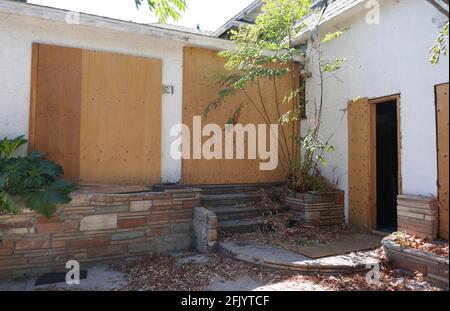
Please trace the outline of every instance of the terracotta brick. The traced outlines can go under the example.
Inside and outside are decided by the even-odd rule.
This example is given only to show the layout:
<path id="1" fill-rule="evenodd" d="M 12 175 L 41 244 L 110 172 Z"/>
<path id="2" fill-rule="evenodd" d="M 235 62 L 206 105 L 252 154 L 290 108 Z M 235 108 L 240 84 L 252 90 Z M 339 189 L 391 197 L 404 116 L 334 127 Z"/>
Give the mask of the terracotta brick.
<path id="1" fill-rule="evenodd" d="M 53 240 L 51 244 L 52 246 L 52 248 L 65 248 L 66 244 L 65 245 L 66 241 L 64 240 Z"/>
<path id="2" fill-rule="evenodd" d="M 66 245 L 67 245 L 67 249 L 78 249 L 91 248 L 105 246 L 109 245 L 111 240 L 110 236 L 98 236 L 96 237 L 92 237 L 79 239 L 67 240 Z"/>
<path id="3" fill-rule="evenodd" d="M 14 245 L 15 241 L 10 239 L 3 239 L 0 245 L 1 248 L 14 248 Z"/>
<path id="4" fill-rule="evenodd" d="M 167 193 L 147 193 L 149 194 L 145 194 L 143 198 L 145 200 L 155 200 L 170 199 L 171 197 L 171 195 Z"/>
<path id="5" fill-rule="evenodd" d="M 27 262 L 26 258 L 22 257 L 11 257 L 7 258 L 0 258 L 0 267 L 4 267 L 15 266 L 23 265 L 27 263 Z"/>
<path id="6" fill-rule="evenodd" d="M 173 201 L 170 199 L 156 199 L 158 200 L 153 200 L 153 206 L 163 206 L 172 205 Z"/>
<path id="7" fill-rule="evenodd" d="M 38 223 L 37 228 L 37 233 L 40 234 L 56 233 L 60 233 L 64 232 L 65 226 L 65 224 L 61 222 L 57 222 L 59 223 Z"/>
<path id="8" fill-rule="evenodd" d="M 139 218 L 135 219 L 122 219 L 118 221 L 118 227 L 119 229 L 134 228 L 142 227 L 146 226 L 147 223 L 146 218 Z"/>
<path id="9" fill-rule="evenodd" d="M 397 215 L 400 216 L 412 218 L 419 220 L 424 220 L 424 215 L 422 214 L 413 213 L 411 212 L 397 211 Z"/>
<path id="10" fill-rule="evenodd" d="M 16 221 L 12 220 L 5 222 L 0 222 L 0 229 L 4 229 L 21 228 L 30 228 L 34 225 L 31 219 L 27 219 L 29 220 L 22 220 Z"/>
<path id="11" fill-rule="evenodd" d="M 200 200 L 187 200 L 182 202 L 182 207 L 185 208 L 191 208 L 200 207 L 201 205 L 201 204 Z"/>
<path id="12" fill-rule="evenodd" d="M 41 264 L 52 263 L 53 261 L 53 256 L 37 256 L 33 257 L 27 258 L 28 262 L 28 264 Z"/>
<path id="13" fill-rule="evenodd" d="M 63 222 L 63 220 L 58 216 L 56 215 L 51 218 L 50 219 L 46 217 L 41 216 L 37 217 L 37 223 L 40 224 L 58 223 Z"/>
<path id="14" fill-rule="evenodd" d="M 108 195 L 102 195 L 96 194 L 92 196 L 90 200 L 90 203 L 95 203 L 99 202 L 108 203 L 112 203 L 114 201 L 112 196 Z"/>
<path id="15" fill-rule="evenodd" d="M 91 258 L 102 257 L 106 257 L 118 255 L 125 255 L 127 252 L 127 247 L 126 243 L 121 245 L 113 245 L 104 247 L 92 248 L 88 250 L 88 257 Z"/>
<path id="16" fill-rule="evenodd" d="M 169 212 L 173 209 L 176 208 L 177 205 L 163 205 L 161 206 L 156 206 L 152 207 L 151 211 L 154 212 Z M 181 204 L 179 204 L 180 209 L 181 208 Z"/>
<path id="17" fill-rule="evenodd" d="M 173 218 L 174 220 L 187 219 L 192 219 L 193 217 L 193 210 L 187 209 L 189 210 L 179 211 L 174 213 Z"/>
<path id="18" fill-rule="evenodd" d="M 146 230 L 146 235 L 149 237 L 153 237 L 162 236 L 170 234 L 170 227 L 157 227 L 155 228 L 150 228 Z"/>
<path id="19" fill-rule="evenodd" d="M 45 249 L 50 248 L 50 241 L 47 239 L 21 239 L 16 242 L 16 246 L 15 249 L 19 251 L 24 250 L 41 249 Z"/>
<path id="20" fill-rule="evenodd" d="M 0 256 L 8 256 L 12 255 L 13 251 L 13 249 L 11 248 L 1 248 L 0 251 Z"/>
<path id="21" fill-rule="evenodd" d="M 75 221 L 77 220 L 73 221 L 66 221 L 65 224 L 65 232 L 76 232 L 78 231 L 78 227 L 79 221 Z"/>
<path id="22" fill-rule="evenodd" d="M 170 213 L 164 212 L 166 213 L 152 213 L 149 218 L 150 223 L 151 222 L 156 221 L 170 221 L 172 217 L 172 214 Z"/>

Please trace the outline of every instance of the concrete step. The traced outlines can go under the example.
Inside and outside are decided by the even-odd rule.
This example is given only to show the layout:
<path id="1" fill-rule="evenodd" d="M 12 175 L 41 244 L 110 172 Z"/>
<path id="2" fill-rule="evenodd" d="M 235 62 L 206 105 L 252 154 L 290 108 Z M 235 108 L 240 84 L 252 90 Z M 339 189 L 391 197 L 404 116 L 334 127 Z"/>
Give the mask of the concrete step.
<path id="1" fill-rule="evenodd" d="M 241 193 L 237 193 L 233 194 L 229 194 L 209 195 L 202 195 L 202 202 L 203 206 L 208 208 L 222 206 L 222 207 L 229 206 L 234 206 L 237 204 L 244 204 L 255 203 L 261 200 L 260 194 L 254 193 L 247 193 L 249 194 Z"/>
<path id="2" fill-rule="evenodd" d="M 226 194 L 249 193 L 255 193 L 265 188 L 281 187 L 284 184 L 280 183 L 262 183 L 258 184 L 235 184 L 213 185 L 201 185 L 195 186 L 202 189 L 204 195 L 215 195 Z"/>
<path id="3" fill-rule="evenodd" d="M 219 223 L 218 230 L 219 228 L 219 233 L 244 233 L 253 232 L 257 230 L 259 226 L 255 219 L 242 219 L 238 220 L 234 220 L 220 221 Z"/>
<path id="4" fill-rule="evenodd" d="M 217 215 L 218 221 L 237 220 L 247 218 L 255 218 L 261 216 L 265 213 L 269 213 L 269 210 L 265 208 L 251 207 L 241 207 L 228 206 L 224 207 L 214 207 L 210 209 Z"/>

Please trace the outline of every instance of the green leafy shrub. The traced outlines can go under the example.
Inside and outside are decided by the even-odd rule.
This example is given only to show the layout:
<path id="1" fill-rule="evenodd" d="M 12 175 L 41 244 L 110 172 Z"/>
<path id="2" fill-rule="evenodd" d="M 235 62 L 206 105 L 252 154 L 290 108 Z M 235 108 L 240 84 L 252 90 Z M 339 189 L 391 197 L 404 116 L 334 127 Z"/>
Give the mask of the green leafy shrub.
<path id="1" fill-rule="evenodd" d="M 49 218 L 55 213 L 57 204 L 65 204 L 71 201 L 69 194 L 75 189 L 72 183 L 61 179 L 63 172 L 63 168 L 51 161 L 45 160 L 43 154 L 35 151 L 24 157 L 13 157 L 19 147 L 28 142 L 22 136 L 12 139 L 5 138 L 0 141 L 0 212 L 7 213 L 16 213 L 20 212 L 11 196 L 16 195 L 24 195 L 27 207 Z"/>

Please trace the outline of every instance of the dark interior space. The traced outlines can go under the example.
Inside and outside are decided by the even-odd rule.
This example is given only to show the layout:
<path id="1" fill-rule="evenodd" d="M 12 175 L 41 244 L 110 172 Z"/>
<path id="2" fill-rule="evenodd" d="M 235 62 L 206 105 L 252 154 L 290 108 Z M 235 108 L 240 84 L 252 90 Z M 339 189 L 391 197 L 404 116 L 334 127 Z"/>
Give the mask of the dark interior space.
<path id="1" fill-rule="evenodd" d="M 396 200 L 398 192 L 398 161 L 397 121 L 397 102 L 394 100 L 376 105 L 376 132 L 377 150 L 376 154 L 377 164 L 377 229 L 385 231 L 394 231 L 397 229 Z"/>

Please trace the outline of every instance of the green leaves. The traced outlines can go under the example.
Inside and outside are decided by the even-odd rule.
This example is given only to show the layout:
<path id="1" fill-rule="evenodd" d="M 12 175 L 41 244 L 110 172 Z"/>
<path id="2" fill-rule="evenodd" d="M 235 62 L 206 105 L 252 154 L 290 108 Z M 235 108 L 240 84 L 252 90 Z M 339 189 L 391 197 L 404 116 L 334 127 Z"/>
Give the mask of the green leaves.
<path id="1" fill-rule="evenodd" d="M 26 199 L 26 203 L 29 208 L 36 211 L 41 214 L 49 218 L 55 213 L 57 204 L 65 204 L 70 202 L 71 200 L 69 195 L 74 189 L 73 185 L 69 182 L 63 180 L 59 180 L 45 186 L 41 189 L 29 192 L 25 195 Z"/>
<path id="2" fill-rule="evenodd" d="M 0 158 L 3 158 L 7 160 L 11 158 L 18 149 L 21 146 L 27 143 L 27 141 L 28 140 L 24 139 L 24 136 L 20 136 L 14 139 L 7 139 L 6 137 L 1 140 L 0 141 Z"/>
<path id="3" fill-rule="evenodd" d="M 3 191 L 0 190 L 0 212 L 2 211 L 7 213 L 16 214 L 19 212 L 18 208 L 17 208 L 15 203 L 11 197 L 7 192 Z M 0 187 L 1 189 L 1 184 Z"/>
<path id="4" fill-rule="evenodd" d="M 338 58 L 332 61 L 324 61 L 320 64 L 323 72 L 332 72 L 336 71 L 342 67 L 343 65 L 347 60 L 346 58 Z"/>
<path id="5" fill-rule="evenodd" d="M 321 41 L 321 43 L 325 43 L 331 41 L 340 37 L 344 34 L 344 32 L 348 30 L 350 28 L 346 28 L 340 31 L 337 31 L 333 33 L 327 33 Z"/>
<path id="6" fill-rule="evenodd" d="M 139 9 L 143 2 L 146 1 L 150 10 L 154 12 L 157 17 L 159 18 L 159 22 L 164 23 L 171 17 L 174 21 L 178 21 L 181 17 L 181 13 L 187 9 L 186 1 L 184 0 L 135 0 L 136 7 Z"/>
<path id="7" fill-rule="evenodd" d="M 430 52 L 432 54 L 430 62 L 435 66 L 438 62 L 439 64 L 441 54 L 443 55 L 447 55 L 448 48 L 447 43 L 449 35 L 449 23 L 447 20 L 447 22 L 440 32 L 438 36 L 435 41 L 434 45 L 431 47 Z"/>
<path id="8" fill-rule="evenodd" d="M 75 189 L 70 182 L 59 180 L 63 174 L 63 168 L 51 161 L 45 160 L 42 153 L 34 152 L 24 157 L 11 157 L 14 152 L 25 140 L 21 137 L 13 139 L 3 139 L 2 144 L 5 157 L 0 157 L 0 211 L 11 213 L 19 212 L 10 195 L 24 195 L 26 198 L 27 207 L 49 217 L 56 211 L 56 205 L 67 203 L 70 201 L 69 193 Z"/>

